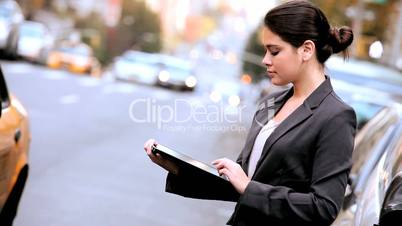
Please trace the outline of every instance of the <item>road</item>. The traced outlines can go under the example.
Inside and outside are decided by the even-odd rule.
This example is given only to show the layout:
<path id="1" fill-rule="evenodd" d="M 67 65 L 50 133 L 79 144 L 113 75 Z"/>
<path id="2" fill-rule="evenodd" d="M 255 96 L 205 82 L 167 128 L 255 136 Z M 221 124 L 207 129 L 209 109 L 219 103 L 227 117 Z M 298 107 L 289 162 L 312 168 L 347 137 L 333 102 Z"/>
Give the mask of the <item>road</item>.
<path id="1" fill-rule="evenodd" d="M 3 71 L 10 91 L 17 96 L 28 110 L 32 133 L 32 140 L 30 154 L 30 173 L 14 226 L 115 226 L 130 225 L 146 226 L 191 225 L 195 226 L 224 225 L 233 211 L 234 203 L 189 199 L 164 192 L 166 172 L 152 163 L 143 150 L 143 143 L 149 138 L 155 138 L 162 144 L 176 149 L 204 162 L 209 162 L 220 157 L 235 159 L 244 143 L 246 132 L 249 126 L 255 106 L 251 103 L 238 114 L 232 114 L 225 117 L 220 117 L 224 107 L 209 105 L 207 95 L 199 92 L 191 93 L 183 93 L 160 88 L 92 78 L 71 74 L 21 62 L 2 62 Z"/>

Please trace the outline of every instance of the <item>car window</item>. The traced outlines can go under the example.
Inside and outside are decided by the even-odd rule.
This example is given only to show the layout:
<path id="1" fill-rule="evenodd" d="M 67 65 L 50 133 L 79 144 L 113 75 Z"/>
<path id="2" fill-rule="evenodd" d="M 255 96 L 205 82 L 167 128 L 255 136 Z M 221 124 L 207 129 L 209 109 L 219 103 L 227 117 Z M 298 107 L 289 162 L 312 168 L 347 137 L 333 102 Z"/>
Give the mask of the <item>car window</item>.
<path id="1" fill-rule="evenodd" d="M 26 36 L 38 38 L 43 38 L 43 37 L 45 34 L 44 30 L 40 27 L 35 25 L 25 24 L 21 26 L 20 32 L 22 36 Z"/>
<path id="2" fill-rule="evenodd" d="M 16 10 L 13 7 L 12 3 L 8 2 L 1 2 L 0 0 L 0 18 L 9 19 L 12 17 L 13 13 Z"/>
<path id="3" fill-rule="evenodd" d="M 90 50 L 88 49 L 90 48 L 80 47 L 75 47 L 77 48 L 72 48 L 70 52 L 78 55 L 85 56 L 90 56 L 91 54 Z"/>
<path id="4" fill-rule="evenodd" d="M 357 120 L 357 129 L 358 131 L 365 126 L 368 121 L 372 119 L 376 115 L 385 107 L 382 106 L 377 104 L 360 101 L 350 101 L 352 102 L 348 103 L 355 111 Z"/>
<path id="5" fill-rule="evenodd" d="M 11 17 L 12 13 L 11 11 L 6 8 L 0 6 L 0 18 L 4 18 L 6 19 Z"/>
<path id="6" fill-rule="evenodd" d="M 379 159 L 384 149 L 385 144 L 382 143 L 389 138 L 386 138 L 391 135 L 393 130 L 395 129 L 395 125 L 398 121 L 398 116 L 397 112 L 393 108 L 385 107 L 377 112 L 371 119 L 365 118 L 368 114 L 362 117 L 361 118 L 365 124 L 357 133 L 355 143 L 355 147 L 352 159 L 353 165 L 349 176 L 353 179 L 352 186 L 356 184 L 353 184 L 358 181 L 361 175 L 363 170 L 367 171 L 367 170 L 371 171 L 374 166 Z M 375 109 L 364 110 L 367 113 L 374 112 Z M 370 163 L 370 167 L 362 167 L 368 162 Z"/>
<path id="7" fill-rule="evenodd" d="M 2 107 L 1 109 L 7 108 L 10 104 L 8 93 L 7 87 L 5 82 L 1 68 L 0 66 L 0 88 L 1 106 Z"/>
<path id="8" fill-rule="evenodd" d="M 163 65 L 164 70 L 168 71 L 170 73 L 171 77 L 176 78 L 183 78 L 183 79 L 188 77 L 188 76 L 192 75 L 190 70 L 186 70 L 188 69 L 182 67 L 178 67 L 175 65 Z"/>
<path id="9" fill-rule="evenodd" d="M 132 54 L 127 54 L 123 56 L 123 58 L 125 61 L 141 63 L 146 64 L 154 64 L 156 63 L 156 59 L 153 57 L 141 54 L 130 53 Z"/>

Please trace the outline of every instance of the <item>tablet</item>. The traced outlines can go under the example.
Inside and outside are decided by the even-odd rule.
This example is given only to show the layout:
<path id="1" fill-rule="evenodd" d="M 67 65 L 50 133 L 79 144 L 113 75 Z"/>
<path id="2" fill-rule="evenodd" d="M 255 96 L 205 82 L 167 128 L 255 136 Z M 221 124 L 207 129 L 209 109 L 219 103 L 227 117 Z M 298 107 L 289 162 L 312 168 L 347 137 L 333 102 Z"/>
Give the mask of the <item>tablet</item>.
<path id="1" fill-rule="evenodd" d="M 228 182 L 228 178 L 224 175 L 219 175 L 217 169 L 211 166 L 199 161 L 195 160 L 190 157 L 178 152 L 171 149 L 160 144 L 155 145 L 152 148 L 153 155 L 158 153 L 164 157 L 169 159 L 172 161 L 181 165 L 189 166 L 191 171 L 191 169 L 194 169 L 200 171 L 200 170 L 214 176 L 222 179 Z"/>

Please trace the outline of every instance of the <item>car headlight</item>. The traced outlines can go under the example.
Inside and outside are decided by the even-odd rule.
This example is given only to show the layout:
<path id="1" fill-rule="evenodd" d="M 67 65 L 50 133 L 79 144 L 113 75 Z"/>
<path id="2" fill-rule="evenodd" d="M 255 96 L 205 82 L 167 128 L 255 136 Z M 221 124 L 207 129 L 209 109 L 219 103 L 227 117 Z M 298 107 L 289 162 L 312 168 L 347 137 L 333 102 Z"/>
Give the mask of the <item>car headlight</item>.
<path id="1" fill-rule="evenodd" d="M 170 78 L 170 73 L 167 71 L 163 70 L 159 72 L 158 79 L 162 82 L 167 82 Z"/>
<path id="2" fill-rule="evenodd" d="M 212 91 L 209 96 L 211 100 L 212 101 L 216 103 L 218 103 L 221 99 L 222 97 L 220 92 L 216 91 Z"/>
<path id="3" fill-rule="evenodd" d="M 195 87 L 197 83 L 197 79 L 193 76 L 189 76 L 185 81 L 185 85 L 190 88 L 191 88 Z"/>
<path id="4" fill-rule="evenodd" d="M 237 107 L 240 103 L 240 97 L 237 95 L 231 95 L 228 100 L 229 104 L 230 105 L 234 107 Z"/>

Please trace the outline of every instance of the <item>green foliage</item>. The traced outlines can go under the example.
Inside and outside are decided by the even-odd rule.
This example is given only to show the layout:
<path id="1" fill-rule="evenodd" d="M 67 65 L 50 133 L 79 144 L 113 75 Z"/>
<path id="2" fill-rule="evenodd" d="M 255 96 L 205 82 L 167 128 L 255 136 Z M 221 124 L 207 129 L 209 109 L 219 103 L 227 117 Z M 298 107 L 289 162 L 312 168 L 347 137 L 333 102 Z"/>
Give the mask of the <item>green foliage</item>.
<path id="1" fill-rule="evenodd" d="M 93 48 L 95 57 L 98 59 L 101 64 L 105 64 L 111 60 L 107 50 L 107 28 L 103 21 L 104 21 L 102 17 L 98 13 L 92 12 L 90 15 L 84 18 L 76 18 L 75 27 L 80 31 L 83 42 L 89 45 Z M 98 40 L 97 44 L 92 40 Z"/>
<path id="2" fill-rule="evenodd" d="M 91 46 L 94 50 L 95 55 L 102 64 L 106 64 L 111 61 L 114 57 L 120 55 L 125 51 L 129 49 L 135 49 L 147 52 L 159 52 L 162 47 L 160 21 L 158 15 L 149 10 L 144 1 L 128 0 L 123 0 L 122 5 L 122 12 L 120 20 L 117 26 L 112 28 L 105 25 L 105 20 L 99 14 L 94 12 L 84 18 L 76 18 L 76 28 L 80 30 L 83 41 Z"/>
<path id="3" fill-rule="evenodd" d="M 135 49 L 147 52 L 159 52 L 162 48 L 160 20 L 158 15 L 148 9 L 144 1 L 128 0 L 123 0 L 122 13 L 120 21 L 116 29 L 116 36 L 114 36 L 114 41 L 111 47 L 112 53 L 118 55 L 128 49 Z"/>
<path id="4" fill-rule="evenodd" d="M 260 40 L 260 32 L 261 28 L 259 26 L 251 35 L 248 40 L 243 58 L 243 63 L 242 68 L 243 74 L 245 73 L 249 74 L 252 78 L 253 83 L 255 83 L 259 81 L 263 78 L 264 78 L 266 73 L 266 69 L 264 66 L 260 65 L 255 62 L 251 62 L 247 60 L 247 56 L 248 54 L 252 54 L 261 57 L 265 54 L 265 52 Z"/>

